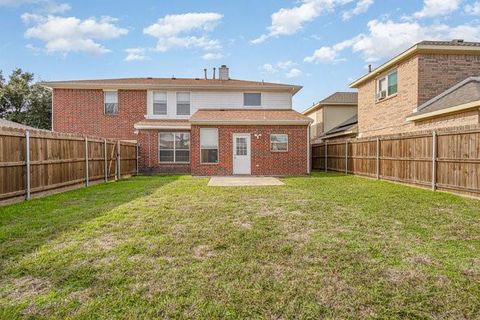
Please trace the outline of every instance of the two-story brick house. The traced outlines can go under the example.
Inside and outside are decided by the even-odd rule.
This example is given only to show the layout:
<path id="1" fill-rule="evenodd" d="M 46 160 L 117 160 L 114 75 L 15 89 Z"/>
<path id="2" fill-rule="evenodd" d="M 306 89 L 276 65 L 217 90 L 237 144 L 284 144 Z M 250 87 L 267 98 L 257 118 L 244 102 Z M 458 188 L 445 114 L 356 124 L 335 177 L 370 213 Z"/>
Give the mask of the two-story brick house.
<path id="1" fill-rule="evenodd" d="M 52 131 L 85 134 L 110 138 L 138 141 L 140 148 L 140 169 L 144 172 L 177 173 L 191 173 L 195 175 L 231 175 L 235 174 L 258 175 L 296 175 L 309 173 L 309 129 L 310 119 L 292 109 L 292 98 L 302 87 L 291 85 L 230 79 L 228 67 L 221 66 L 219 79 L 140 78 L 44 82 L 43 85 L 53 90 Z"/>
<path id="2" fill-rule="evenodd" d="M 351 88 L 358 88 L 358 127 L 359 137 L 427 130 L 451 127 L 478 125 L 480 120 L 479 109 L 480 103 L 474 87 L 479 82 L 468 78 L 480 75 L 480 43 L 457 40 L 451 41 L 423 41 L 413 46 L 362 77 L 351 84 Z"/>

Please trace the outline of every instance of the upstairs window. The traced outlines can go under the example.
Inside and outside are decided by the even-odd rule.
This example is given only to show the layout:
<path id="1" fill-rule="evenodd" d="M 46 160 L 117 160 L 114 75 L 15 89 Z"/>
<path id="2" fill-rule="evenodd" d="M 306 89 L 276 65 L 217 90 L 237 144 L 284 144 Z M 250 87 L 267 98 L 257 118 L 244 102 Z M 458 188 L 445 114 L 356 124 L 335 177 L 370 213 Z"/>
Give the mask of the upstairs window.
<path id="1" fill-rule="evenodd" d="M 397 93 L 398 89 L 397 71 L 394 71 L 382 77 L 377 79 L 377 84 L 376 99 L 377 101 L 382 100 Z"/>
<path id="2" fill-rule="evenodd" d="M 154 92 L 153 95 L 153 114 L 156 115 L 167 115 L 167 93 L 165 92 Z"/>
<path id="3" fill-rule="evenodd" d="M 218 129 L 214 128 L 200 128 L 200 139 L 201 163 L 218 163 Z"/>
<path id="4" fill-rule="evenodd" d="M 244 106 L 261 106 L 261 93 L 244 93 Z"/>
<path id="5" fill-rule="evenodd" d="M 118 113 L 118 92 L 116 91 L 105 91 L 104 94 L 104 113 L 108 115 L 113 115 Z"/>
<path id="6" fill-rule="evenodd" d="M 271 152 L 287 152 L 288 150 L 288 135 L 286 134 L 271 134 L 270 136 Z"/>
<path id="7" fill-rule="evenodd" d="M 177 92 L 177 115 L 190 115 L 190 93 L 188 92 Z"/>

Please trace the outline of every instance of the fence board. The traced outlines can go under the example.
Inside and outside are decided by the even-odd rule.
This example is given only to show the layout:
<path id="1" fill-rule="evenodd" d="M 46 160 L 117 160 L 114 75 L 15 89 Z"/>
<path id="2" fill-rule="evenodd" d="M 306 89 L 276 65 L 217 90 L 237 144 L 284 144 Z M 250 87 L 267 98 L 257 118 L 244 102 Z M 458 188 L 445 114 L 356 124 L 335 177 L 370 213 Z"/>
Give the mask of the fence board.
<path id="1" fill-rule="evenodd" d="M 32 193 L 52 190 L 86 182 L 86 153 L 88 149 L 88 181 L 104 180 L 108 181 L 116 178 L 116 172 L 118 156 L 117 151 L 117 141 L 88 137 L 88 145 L 85 144 L 85 137 L 77 135 L 55 133 L 44 131 L 30 131 L 30 184 Z M 0 128 L 0 200 L 21 196 L 26 196 L 27 191 L 26 160 L 26 131 L 21 129 L 5 128 Z M 136 174 L 136 144 L 120 140 L 121 177 Z"/>
<path id="2" fill-rule="evenodd" d="M 476 129 L 470 130 L 447 131 L 436 134 L 436 156 L 434 156 L 433 144 L 434 140 L 432 133 L 423 133 L 401 136 L 382 136 L 366 139 L 354 139 L 330 141 L 312 146 L 312 169 L 325 170 L 325 163 L 327 170 L 345 172 L 345 158 L 347 159 L 348 173 L 373 177 L 377 177 L 382 179 L 424 186 L 430 186 L 434 188 L 480 196 L 480 130 Z M 327 158 L 325 162 L 325 148 L 327 148 Z M 347 149 L 347 158 L 345 153 Z"/>

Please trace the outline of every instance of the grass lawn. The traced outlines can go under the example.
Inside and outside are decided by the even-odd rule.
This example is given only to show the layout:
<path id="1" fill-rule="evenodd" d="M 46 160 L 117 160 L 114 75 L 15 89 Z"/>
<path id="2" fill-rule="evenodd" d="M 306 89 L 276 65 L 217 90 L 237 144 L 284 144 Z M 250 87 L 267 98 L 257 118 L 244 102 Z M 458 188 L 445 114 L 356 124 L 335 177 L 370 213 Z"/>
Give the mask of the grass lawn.
<path id="1" fill-rule="evenodd" d="M 395 318 L 480 319 L 480 201 L 411 187 L 338 174 L 315 173 L 312 177 L 284 178 L 285 186 L 232 188 L 206 187 L 208 179 L 185 176 L 153 177 L 138 177 L 115 183 L 104 184 L 0 208 L 0 318 L 183 318 L 261 318 L 276 319 L 299 318 Z"/>

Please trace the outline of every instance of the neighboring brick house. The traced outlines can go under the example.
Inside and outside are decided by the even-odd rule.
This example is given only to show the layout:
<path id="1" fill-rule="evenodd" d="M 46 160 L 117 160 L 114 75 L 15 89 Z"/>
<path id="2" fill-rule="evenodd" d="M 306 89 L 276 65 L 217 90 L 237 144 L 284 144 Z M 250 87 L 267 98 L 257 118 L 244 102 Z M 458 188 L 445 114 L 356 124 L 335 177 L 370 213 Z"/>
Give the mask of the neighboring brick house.
<path id="1" fill-rule="evenodd" d="M 470 96 L 458 102 L 452 101 L 442 106 L 443 99 L 437 98 L 435 109 L 450 108 L 447 112 L 441 112 L 431 113 L 427 116 L 419 116 L 418 112 L 426 107 L 426 103 L 469 78 L 480 75 L 480 43 L 457 40 L 451 41 L 423 41 L 415 45 L 354 82 L 350 86 L 358 89 L 358 127 L 359 137 L 427 130 L 450 127 L 479 125 L 479 109 L 477 105 L 471 103 L 460 108 L 452 108 L 462 104 L 466 101 L 472 101 Z M 463 94 L 471 94 L 473 90 L 465 90 Z"/>
<path id="2" fill-rule="evenodd" d="M 261 82 L 234 80 L 230 79 L 228 68 L 222 65 L 219 79 L 138 78 L 47 82 L 42 84 L 53 89 L 52 125 L 53 131 L 86 134 L 104 137 L 138 141 L 140 148 L 140 158 L 139 165 L 142 172 L 176 173 L 190 173 L 194 175 L 231 175 L 235 174 L 258 175 L 300 175 L 309 173 L 309 131 L 310 119 L 292 109 L 292 97 L 300 90 L 300 86 Z"/>
<path id="3" fill-rule="evenodd" d="M 337 92 L 320 101 L 304 111 L 303 114 L 311 118 L 313 122 L 310 127 L 310 137 L 312 143 L 318 143 L 322 141 L 330 130 L 334 129 L 345 122 L 354 118 L 357 114 L 357 101 L 358 97 L 356 92 Z"/>

